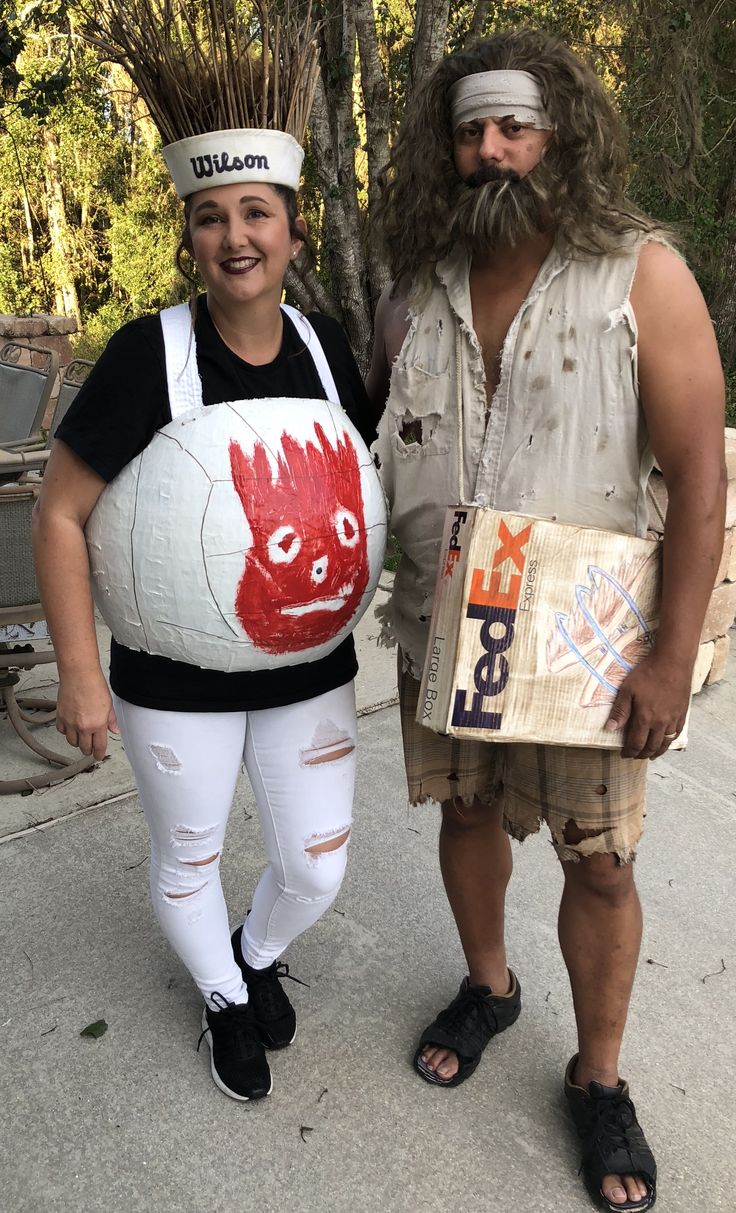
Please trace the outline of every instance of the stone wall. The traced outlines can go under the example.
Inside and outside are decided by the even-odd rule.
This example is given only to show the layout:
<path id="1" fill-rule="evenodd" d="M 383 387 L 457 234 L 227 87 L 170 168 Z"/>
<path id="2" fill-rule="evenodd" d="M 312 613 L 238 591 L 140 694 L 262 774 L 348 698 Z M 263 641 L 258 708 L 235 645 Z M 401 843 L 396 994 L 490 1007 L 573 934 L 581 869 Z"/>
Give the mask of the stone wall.
<path id="1" fill-rule="evenodd" d="M 723 552 L 701 634 L 701 644 L 693 675 L 693 690 L 696 694 L 705 685 L 711 685 L 721 680 L 724 675 L 730 647 L 729 632 L 736 618 L 736 429 L 725 429 L 726 461 L 728 481 L 724 543 Z M 667 507 L 667 494 L 661 474 L 655 471 L 649 484 L 655 501 L 650 503 L 650 531 L 661 536 Z"/>
<path id="2" fill-rule="evenodd" d="M 77 331 L 76 319 L 58 315 L 35 314 L 28 316 L 20 316 L 0 314 L 0 344 L 5 340 L 13 340 L 24 345 L 33 345 L 53 349 L 59 356 L 59 376 L 74 357 L 74 353 L 69 337 Z M 58 391 L 58 381 L 53 390 L 43 423 L 46 427 L 52 417 Z"/>

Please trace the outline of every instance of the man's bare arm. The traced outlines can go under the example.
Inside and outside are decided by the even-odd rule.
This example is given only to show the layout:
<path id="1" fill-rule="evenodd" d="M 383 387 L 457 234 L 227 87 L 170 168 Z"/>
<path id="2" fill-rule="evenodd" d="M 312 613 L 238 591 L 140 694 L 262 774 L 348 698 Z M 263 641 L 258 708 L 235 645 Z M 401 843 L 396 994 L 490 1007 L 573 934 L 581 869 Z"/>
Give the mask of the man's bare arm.
<path id="1" fill-rule="evenodd" d="M 375 333 L 371 365 L 366 380 L 366 390 L 374 410 L 375 419 L 377 424 L 384 409 L 389 393 L 391 367 L 400 350 L 408 331 L 410 322 L 407 310 L 407 297 L 400 287 L 392 298 L 391 294 L 392 288 L 390 285 L 382 292 L 377 305 L 375 317 Z"/>
<path id="2" fill-rule="evenodd" d="M 662 597 L 659 628 L 653 652 L 624 680 L 607 727 L 626 727 L 624 757 L 653 758 L 666 750 L 672 735 L 682 731 L 703 620 L 716 575 L 724 538 L 726 476 L 724 452 L 724 381 L 713 329 L 703 297 L 690 271 L 675 253 L 653 242 L 643 249 L 630 297 L 638 328 L 640 394 L 653 450 L 663 474 L 669 497 L 664 539 Z"/>

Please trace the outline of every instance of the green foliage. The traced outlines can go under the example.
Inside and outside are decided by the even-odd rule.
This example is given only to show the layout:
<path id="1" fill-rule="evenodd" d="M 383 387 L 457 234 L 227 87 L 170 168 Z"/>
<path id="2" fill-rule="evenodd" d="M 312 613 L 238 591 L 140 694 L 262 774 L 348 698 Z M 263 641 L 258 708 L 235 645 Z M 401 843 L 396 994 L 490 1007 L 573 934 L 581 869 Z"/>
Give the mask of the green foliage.
<path id="1" fill-rule="evenodd" d="M 0 246 L 0 313 L 25 313 L 32 310 L 34 295 L 32 288 L 24 281 L 23 268 L 18 255 L 19 250 L 11 244 L 3 242 Z"/>
<path id="2" fill-rule="evenodd" d="M 726 425 L 736 429 L 736 371 L 726 376 Z"/>
<path id="3" fill-rule="evenodd" d="M 7 311 L 53 310 L 66 304 L 70 281 L 81 311 L 83 335 L 76 345 L 81 356 L 95 356 L 117 325 L 137 314 L 164 306 L 187 294 L 172 264 L 182 216 L 161 159 L 158 137 L 123 71 L 105 64 L 75 33 L 73 0 L 0 0 L 0 257 L 0 309 Z M 482 33 L 525 24 L 553 29 L 591 59 L 618 103 L 631 133 L 631 196 L 649 213 L 676 227 L 709 303 L 724 289 L 722 247 L 733 234 L 734 219 L 729 192 L 736 168 L 736 21 L 723 6 L 718 21 L 708 0 L 491 0 Z M 416 0 L 373 0 L 378 52 L 387 79 L 391 122 L 399 124 L 410 84 Z M 307 147 L 303 209 L 317 249 L 321 283 L 337 299 L 366 290 L 365 249 L 357 250 L 354 283 L 333 282 L 328 256 L 320 256 L 320 235 L 324 209 L 313 152 Z M 329 79 L 354 79 L 355 129 L 364 141 L 366 130 L 358 61 L 339 51 L 322 66 Z M 474 0 L 450 4 L 447 49 L 463 47 L 477 12 Z M 361 207 L 367 206 L 368 159 L 365 146 L 356 147 Z M 321 16 L 340 25 L 341 3 L 317 0 Z M 736 417 L 736 381 L 729 377 L 729 419 Z M 54 209 L 60 195 L 63 205 L 61 238 Z M 50 145 L 59 163 L 48 163 Z"/>
<path id="4" fill-rule="evenodd" d="M 711 5 L 703 0 L 693 0 L 686 9 L 680 0 L 631 0 L 625 9 L 630 19 L 622 29 L 620 41 L 621 77 L 617 94 L 631 133 L 633 170 L 631 195 L 645 210 L 677 228 L 685 250 L 707 298 L 712 300 L 718 280 L 720 250 L 727 233 L 725 198 L 736 164 L 736 146 L 731 135 L 736 112 L 736 21 L 714 21 Z"/>
<path id="5" fill-rule="evenodd" d="M 3 132 L 0 136 L 0 245 L 2 264 L 0 271 L 0 297 L 5 312 L 40 310 L 48 303 L 42 258 L 48 243 L 43 219 L 37 207 L 44 194 L 43 174 L 39 166 L 37 133 L 28 129 L 17 113 L 7 113 Z"/>
<path id="6" fill-rule="evenodd" d="M 69 25 L 66 0 L 33 0 L 19 9 L 13 4 L 0 0 L 0 92 L 14 103 L 14 107 L 23 117 L 44 120 L 62 100 L 71 82 Z M 45 33 L 46 55 L 35 55 L 40 30 Z"/>
<path id="7" fill-rule="evenodd" d="M 183 222 L 183 209 L 175 194 L 159 152 L 141 148 L 137 159 L 136 173 L 123 200 L 110 206 L 107 240 L 110 257 L 110 280 L 126 299 L 134 311 L 141 312 L 159 309 L 182 297 L 182 281 L 175 267 L 174 256 Z"/>
<path id="8" fill-rule="evenodd" d="M 71 35 L 63 7 L 50 0 L 34 9 L 36 20 L 25 27 L 23 39 L 0 44 L 0 63 L 13 53 L 13 89 L 0 126 L 0 307 L 7 311 L 53 311 L 64 305 L 61 294 L 65 283 L 72 282 L 83 317 L 85 355 L 102 347 L 116 324 L 142 311 L 164 306 L 182 295 L 173 260 L 181 222 L 181 211 L 160 155 L 157 137 L 151 139 L 150 120 L 142 115 L 129 81 L 104 66 L 95 53 Z"/>
<path id="9" fill-rule="evenodd" d="M 136 312 L 119 298 L 110 298 L 94 312 L 86 316 L 81 333 L 71 338 L 75 356 L 93 361 L 99 357 L 111 337 L 122 325 L 135 318 Z"/>
<path id="10" fill-rule="evenodd" d="M 16 61 L 23 48 L 24 40 L 17 14 L 13 7 L 3 3 L 0 9 L 0 94 L 6 96 L 12 96 L 20 83 L 21 77 L 16 66 Z"/>
<path id="11" fill-rule="evenodd" d="M 412 5 L 405 0 L 379 0 L 374 5 L 378 40 L 383 64 L 388 79 L 392 118 L 394 123 L 398 124 L 406 101 L 406 91 L 410 73 L 411 54 L 413 45 L 411 34 L 413 27 Z"/>
<path id="12" fill-rule="evenodd" d="M 397 539 L 393 534 L 389 534 L 387 544 L 387 548 L 384 559 L 383 568 L 388 571 L 395 572 L 398 568 L 402 553 L 402 550 Z"/>

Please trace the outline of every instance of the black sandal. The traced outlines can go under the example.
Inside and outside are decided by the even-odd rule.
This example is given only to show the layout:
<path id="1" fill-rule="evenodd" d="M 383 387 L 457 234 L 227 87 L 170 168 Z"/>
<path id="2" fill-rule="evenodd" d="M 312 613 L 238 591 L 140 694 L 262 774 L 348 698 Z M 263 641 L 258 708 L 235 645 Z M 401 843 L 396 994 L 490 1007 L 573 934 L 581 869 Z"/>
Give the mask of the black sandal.
<path id="1" fill-rule="evenodd" d="M 493 995 L 489 986 L 471 986 L 469 977 L 464 978 L 457 996 L 452 1001 L 423 1032 L 413 1059 L 413 1065 L 418 1074 L 428 1082 L 443 1087 L 456 1087 L 471 1075 L 479 1064 L 483 1051 L 491 1038 L 513 1024 L 519 1016 L 521 1009 L 520 986 L 514 974 L 509 971 L 513 985 L 511 993 L 506 996 Z M 451 1050 L 458 1057 L 458 1069 L 451 1079 L 443 1079 L 427 1067 L 422 1059 L 422 1053 L 427 1046 Z"/>
<path id="2" fill-rule="evenodd" d="M 629 1096 L 628 1083 L 621 1081 L 616 1089 L 591 1081 L 588 1090 L 573 1083 L 572 1078 L 578 1058 L 576 1054 L 567 1066 L 564 1089 L 572 1117 L 583 1146 L 580 1171 L 592 1200 L 609 1213 L 643 1213 L 655 1206 L 657 1171 L 655 1160 L 636 1117 L 635 1107 Z M 645 1184 L 648 1190 L 645 1197 L 620 1203 L 611 1202 L 602 1192 L 603 1177 L 610 1174 L 635 1176 Z"/>

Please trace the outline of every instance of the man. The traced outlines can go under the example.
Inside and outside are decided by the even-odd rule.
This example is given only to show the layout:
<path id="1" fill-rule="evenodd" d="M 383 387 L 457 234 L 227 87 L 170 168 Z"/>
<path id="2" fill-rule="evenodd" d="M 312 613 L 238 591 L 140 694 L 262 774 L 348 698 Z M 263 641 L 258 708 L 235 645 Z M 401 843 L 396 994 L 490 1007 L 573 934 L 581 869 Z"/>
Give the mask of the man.
<path id="1" fill-rule="evenodd" d="M 625 151 L 615 112 L 592 71 L 553 36 L 525 30 L 504 33 L 445 59 L 410 105 L 395 145 L 378 217 L 396 278 L 379 303 L 369 390 L 378 410 L 387 401 L 375 448 L 402 553 L 386 625 L 400 647 L 400 697 L 410 799 L 441 801 L 440 866 L 469 968 L 458 995 L 422 1035 L 413 1063 L 423 1079 L 453 1087 L 472 1074 L 490 1037 L 513 1023 L 521 1010 L 519 983 L 506 964 L 503 903 L 511 869 L 510 834 L 520 840 L 546 822 L 565 875 L 558 934 L 572 989 L 579 1045 L 565 1076 L 565 1091 L 583 1143 L 583 1175 L 590 1194 L 604 1209 L 649 1209 L 656 1199 L 656 1168 L 617 1065 L 640 944 L 641 912 L 631 865 L 642 830 L 647 762 L 661 755 L 683 727 L 702 622 L 720 556 L 724 528 L 723 379 L 708 312 L 693 277 L 660 230 L 624 196 Z M 622 731 L 621 751 L 487 744 L 438 736 L 415 723 L 418 682 L 424 660 L 445 508 L 456 503 L 463 479 L 468 500 L 493 507 L 643 536 L 647 528 L 646 485 L 655 456 L 670 492 L 663 556 L 661 622 L 654 649 L 622 684 L 606 727 Z"/>

